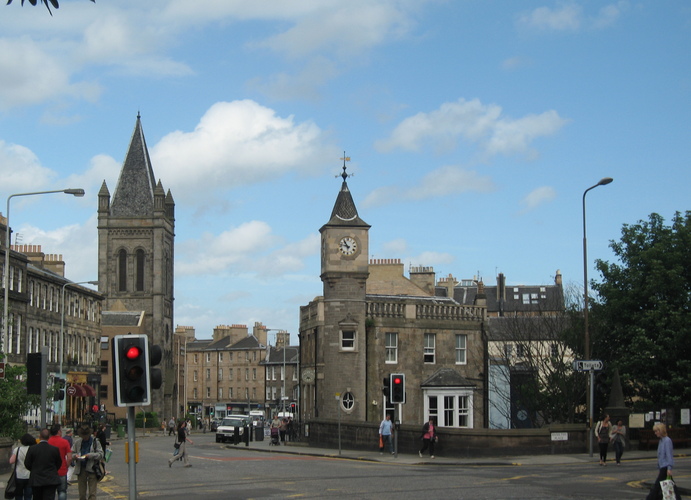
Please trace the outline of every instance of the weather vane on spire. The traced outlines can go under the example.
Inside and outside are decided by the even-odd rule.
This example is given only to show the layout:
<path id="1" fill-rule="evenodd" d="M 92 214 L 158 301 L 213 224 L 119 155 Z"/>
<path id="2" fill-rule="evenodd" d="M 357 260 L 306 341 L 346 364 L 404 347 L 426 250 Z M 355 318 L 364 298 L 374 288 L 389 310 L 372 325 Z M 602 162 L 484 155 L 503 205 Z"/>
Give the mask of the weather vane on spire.
<path id="1" fill-rule="evenodd" d="M 346 171 L 346 162 L 350 162 L 350 157 L 346 155 L 344 150 L 344 156 L 339 159 L 343 160 L 343 173 L 339 175 L 343 178 L 344 182 L 345 182 L 348 177 L 351 177 L 355 174 L 347 174 Z"/>

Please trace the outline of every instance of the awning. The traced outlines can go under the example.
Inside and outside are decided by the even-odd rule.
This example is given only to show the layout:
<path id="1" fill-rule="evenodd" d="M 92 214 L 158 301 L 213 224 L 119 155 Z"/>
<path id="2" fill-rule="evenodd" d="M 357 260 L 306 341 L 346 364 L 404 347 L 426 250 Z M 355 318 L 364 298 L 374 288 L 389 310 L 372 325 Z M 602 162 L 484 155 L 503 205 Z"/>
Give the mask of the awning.
<path id="1" fill-rule="evenodd" d="M 95 397 L 96 395 L 95 391 L 93 387 L 87 384 L 82 384 L 82 388 L 86 394 L 83 394 L 87 397 Z"/>
<path id="2" fill-rule="evenodd" d="M 68 396 L 79 397 L 95 397 L 96 395 L 95 391 L 91 385 L 85 384 L 73 384 L 67 388 L 66 392 Z"/>

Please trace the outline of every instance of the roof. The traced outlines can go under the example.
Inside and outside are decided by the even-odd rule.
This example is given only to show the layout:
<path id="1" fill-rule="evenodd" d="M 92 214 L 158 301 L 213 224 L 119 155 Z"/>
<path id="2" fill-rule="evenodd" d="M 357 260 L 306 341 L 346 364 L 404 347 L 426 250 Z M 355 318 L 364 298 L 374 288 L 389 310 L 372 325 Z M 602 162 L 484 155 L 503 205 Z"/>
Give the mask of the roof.
<path id="1" fill-rule="evenodd" d="M 140 116 L 138 115 L 133 133 L 111 204 L 111 216 L 152 216 L 154 209 L 154 191 L 156 185 L 153 171 L 141 124 Z"/>
<path id="2" fill-rule="evenodd" d="M 102 326 L 140 326 L 144 316 L 144 311 L 103 311 L 101 322 Z"/>
<path id="3" fill-rule="evenodd" d="M 488 341 L 492 342 L 507 341 L 521 341 L 526 342 L 559 340 L 562 332 L 567 328 L 569 323 L 568 319 L 565 315 L 539 316 L 497 317 L 489 317 L 487 323 L 487 331 Z"/>
<path id="4" fill-rule="evenodd" d="M 499 312 L 501 308 L 504 313 L 511 312 L 528 312 L 551 311 L 563 309 L 563 291 L 560 285 L 516 285 L 505 287 L 505 297 L 503 306 L 499 303 L 497 286 L 484 286 L 484 290 L 488 313 Z M 478 286 L 455 286 L 453 293 L 454 299 L 461 305 L 473 305 L 478 294 Z M 446 287 L 436 286 L 435 293 L 442 296 L 446 296 Z"/>
<path id="5" fill-rule="evenodd" d="M 187 343 L 187 350 L 239 350 L 262 349 L 266 347 L 253 335 L 249 335 L 232 345 L 230 343 L 231 337 L 229 336 L 224 337 L 216 341 L 210 339 L 206 340 L 197 340 Z"/>
<path id="6" fill-rule="evenodd" d="M 439 388 L 476 387 L 476 384 L 470 381 L 451 368 L 441 368 L 421 383 L 421 387 L 426 388 L 434 387 Z"/>
<path id="7" fill-rule="evenodd" d="M 329 222 L 325 225 L 334 226 L 346 226 L 371 227 L 359 217 L 351 194 L 349 190 L 345 179 L 347 176 L 344 171 L 344 178 L 341 189 L 338 194 Z"/>
<path id="8" fill-rule="evenodd" d="M 284 348 L 279 348 L 271 346 L 266 358 L 260 364 L 266 365 L 267 364 L 282 364 L 284 361 Z M 285 363 L 295 364 L 299 362 L 299 346 L 285 346 Z"/>

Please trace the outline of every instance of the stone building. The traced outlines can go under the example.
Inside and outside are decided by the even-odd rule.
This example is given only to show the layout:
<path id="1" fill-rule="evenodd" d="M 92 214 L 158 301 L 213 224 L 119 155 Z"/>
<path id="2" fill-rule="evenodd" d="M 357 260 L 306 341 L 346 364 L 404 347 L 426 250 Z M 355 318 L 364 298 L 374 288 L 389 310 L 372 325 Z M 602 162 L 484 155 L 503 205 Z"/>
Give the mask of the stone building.
<path id="1" fill-rule="evenodd" d="M 100 361 L 101 316 L 103 296 L 99 292 L 64 278 L 65 265 L 61 255 L 43 253 L 41 245 L 10 245 L 9 286 L 7 345 L 3 345 L 3 352 L 7 355 L 6 362 L 13 364 L 26 364 L 27 354 L 41 352 L 42 346 L 47 348 L 47 366 L 48 384 L 51 389 L 55 379 L 62 377 L 66 381 L 65 399 L 52 402 L 53 391 L 50 392 L 47 420 L 81 421 L 90 410 L 93 404 L 97 404 L 100 381 L 99 367 Z M 4 271 L 7 220 L 0 216 L 0 277 Z M 30 424 L 40 424 L 40 409 L 34 409 L 26 418 Z"/>
<path id="2" fill-rule="evenodd" d="M 462 305 L 450 298 L 435 295 L 435 274 L 431 267 L 411 267 L 409 279 L 405 277 L 402 263 L 395 259 L 368 259 L 370 226 L 360 218 L 348 186 L 344 165 L 342 186 L 328 222 L 321 228 L 321 276 L 324 294 L 300 309 L 301 415 L 304 420 L 341 418 L 347 422 L 379 422 L 387 412 L 405 424 L 418 424 L 432 417 L 443 427 L 476 428 L 484 426 L 486 417 L 486 340 L 483 329 L 486 313 L 484 298 L 479 293 L 473 305 Z M 404 373 L 406 378 L 406 403 L 395 409 L 383 396 L 383 378 L 391 373 Z"/>
<path id="3" fill-rule="evenodd" d="M 279 412 L 285 412 L 296 413 L 299 396 L 299 347 L 290 345 L 290 333 L 280 330 L 276 335 L 275 346 L 269 346 L 265 360 L 261 363 L 265 371 L 265 416 L 269 418 Z"/>
<path id="4" fill-rule="evenodd" d="M 153 405 L 147 410 L 157 412 L 159 416 L 172 414 L 175 377 L 172 352 L 173 340 L 174 250 L 175 206 L 171 192 L 165 192 L 160 181 L 156 182 L 144 136 L 140 117 L 138 114 L 129 146 L 112 199 L 105 180 L 98 194 L 98 240 L 99 290 L 105 297 L 104 311 L 115 310 L 116 306 L 128 311 L 145 311 L 141 331 L 149 336 L 150 343 L 160 345 L 163 352 L 162 368 L 164 382 L 161 389 L 152 391 Z"/>

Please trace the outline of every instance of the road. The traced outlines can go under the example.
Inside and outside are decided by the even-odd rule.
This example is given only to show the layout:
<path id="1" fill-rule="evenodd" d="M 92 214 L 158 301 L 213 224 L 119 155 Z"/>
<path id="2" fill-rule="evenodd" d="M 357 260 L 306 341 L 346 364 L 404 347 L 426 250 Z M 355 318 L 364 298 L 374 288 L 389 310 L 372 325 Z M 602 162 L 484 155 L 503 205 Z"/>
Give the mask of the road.
<path id="1" fill-rule="evenodd" d="M 185 469 L 179 461 L 169 468 L 167 462 L 173 451 L 173 437 L 144 437 L 140 439 L 140 461 L 137 467 L 137 490 L 141 499 L 169 499 L 214 498 L 235 499 L 325 498 L 418 500 L 457 499 L 626 499 L 644 499 L 648 491 L 640 487 L 640 480 L 654 478 L 656 465 L 653 459 L 629 461 L 620 466 L 599 467 L 597 463 L 494 465 L 445 465 L 441 460 L 404 463 L 386 455 L 381 462 L 350 460 L 331 457 L 274 453 L 215 443 L 214 434 L 193 434 L 194 445 L 188 445 L 192 467 Z M 100 485 L 99 498 L 129 498 L 127 466 L 124 462 L 124 440 L 113 442 L 114 455 L 107 467 L 111 473 Z M 691 457 L 678 460 L 677 468 L 688 470 L 691 465 Z M 78 498 L 75 486 L 70 488 L 69 499 Z"/>

